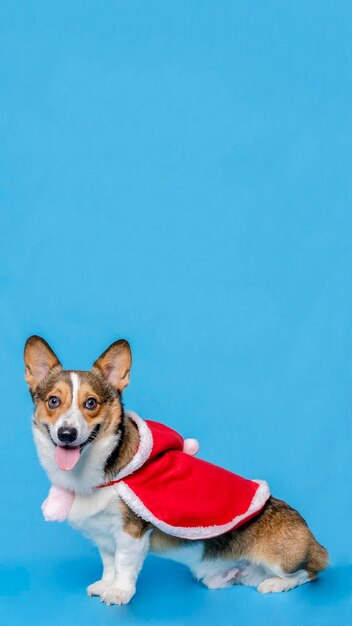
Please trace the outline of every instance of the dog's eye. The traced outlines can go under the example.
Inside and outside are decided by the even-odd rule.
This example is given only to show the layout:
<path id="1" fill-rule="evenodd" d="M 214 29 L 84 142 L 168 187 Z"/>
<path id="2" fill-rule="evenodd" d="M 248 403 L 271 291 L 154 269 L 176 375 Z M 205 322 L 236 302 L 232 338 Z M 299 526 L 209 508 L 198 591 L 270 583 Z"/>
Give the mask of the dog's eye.
<path id="1" fill-rule="evenodd" d="M 94 410 L 97 406 L 97 402 L 95 398 L 91 397 L 89 397 L 85 402 L 85 408 L 89 410 Z"/>
<path id="2" fill-rule="evenodd" d="M 48 404 L 49 408 L 54 409 L 60 406 L 61 402 L 59 398 L 56 396 L 50 396 L 48 400 Z"/>

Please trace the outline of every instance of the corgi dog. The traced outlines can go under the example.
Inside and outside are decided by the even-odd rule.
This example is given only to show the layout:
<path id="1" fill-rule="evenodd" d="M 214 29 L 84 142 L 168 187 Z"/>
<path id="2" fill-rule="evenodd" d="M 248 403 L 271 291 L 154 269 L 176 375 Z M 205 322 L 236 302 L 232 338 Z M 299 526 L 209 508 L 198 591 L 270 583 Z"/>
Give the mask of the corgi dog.
<path id="1" fill-rule="evenodd" d="M 88 596 L 99 596 L 107 605 L 128 603 L 135 594 L 137 578 L 148 552 L 178 561 L 189 567 L 194 577 L 210 589 L 224 588 L 236 584 L 255 586 L 262 593 L 287 591 L 312 580 L 328 565 L 328 553 L 316 540 L 301 515 L 284 502 L 269 495 L 265 485 L 239 478 L 240 489 L 256 492 L 246 514 L 241 513 L 232 524 L 210 522 L 211 532 L 203 528 L 187 533 L 166 521 L 160 522 L 136 496 L 137 492 L 152 501 L 154 488 L 150 480 L 161 481 L 168 470 L 153 471 L 163 465 L 154 465 L 145 479 L 138 469 L 151 451 L 151 431 L 155 439 L 173 437 L 171 457 L 178 464 L 199 462 L 204 469 L 212 464 L 185 455 L 176 432 L 160 428 L 156 423 L 148 425 L 135 414 L 125 411 L 122 402 L 122 393 L 129 382 L 132 359 L 129 343 L 125 340 L 116 341 L 95 361 L 90 371 L 65 370 L 47 342 L 38 336 L 31 336 L 26 343 L 24 352 L 25 376 L 34 404 L 33 433 L 39 459 L 53 486 L 42 511 L 47 520 L 66 519 L 95 543 L 100 553 L 103 567 L 102 578 L 87 587 Z M 214 499 L 207 503 L 202 495 L 202 505 L 209 516 L 217 522 Z M 179 500 L 165 497 L 170 515 L 177 519 Z M 228 505 L 236 509 L 236 497 L 230 490 L 225 494 Z M 215 474 L 215 485 L 219 475 L 224 485 L 230 485 L 230 472 L 225 474 Z M 159 464 L 170 458 L 156 450 L 154 461 Z"/>

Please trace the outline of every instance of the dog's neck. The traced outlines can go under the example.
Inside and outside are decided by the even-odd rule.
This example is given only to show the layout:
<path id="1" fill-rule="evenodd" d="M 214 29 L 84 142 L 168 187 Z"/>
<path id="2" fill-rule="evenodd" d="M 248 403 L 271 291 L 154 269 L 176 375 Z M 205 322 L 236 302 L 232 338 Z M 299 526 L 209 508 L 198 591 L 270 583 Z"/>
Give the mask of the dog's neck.
<path id="1" fill-rule="evenodd" d="M 129 463 L 135 454 L 139 444 L 139 432 L 127 416 L 123 416 L 121 431 L 103 438 L 98 438 L 83 450 L 80 461 L 72 471 L 66 472 L 59 469 L 55 460 L 55 448 L 53 442 L 48 438 L 47 434 L 34 424 L 33 429 L 34 438 L 41 463 L 53 484 L 75 493 L 88 494 L 97 487 L 106 483 L 113 479 L 115 475 Z"/>
<path id="2" fill-rule="evenodd" d="M 138 430 L 130 419 L 124 415 L 118 430 L 119 431 L 119 440 L 107 459 L 104 468 L 106 483 L 110 480 L 130 462 L 139 446 L 140 438 Z"/>

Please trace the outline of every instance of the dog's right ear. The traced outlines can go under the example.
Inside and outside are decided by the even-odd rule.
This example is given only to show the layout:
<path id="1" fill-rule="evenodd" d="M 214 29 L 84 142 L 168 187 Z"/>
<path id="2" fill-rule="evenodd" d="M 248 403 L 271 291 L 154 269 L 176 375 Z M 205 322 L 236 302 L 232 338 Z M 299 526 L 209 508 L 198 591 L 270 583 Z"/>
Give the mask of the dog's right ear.
<path id="1" fill-rule="evenodd" d="M 53 351 L 45 340 L 38 336 L 32 335 L 26 342 L 24 350 L 25 372 L 25 378 L 32 392 L 53 367 L 61 366 L 60 362 Z"/>

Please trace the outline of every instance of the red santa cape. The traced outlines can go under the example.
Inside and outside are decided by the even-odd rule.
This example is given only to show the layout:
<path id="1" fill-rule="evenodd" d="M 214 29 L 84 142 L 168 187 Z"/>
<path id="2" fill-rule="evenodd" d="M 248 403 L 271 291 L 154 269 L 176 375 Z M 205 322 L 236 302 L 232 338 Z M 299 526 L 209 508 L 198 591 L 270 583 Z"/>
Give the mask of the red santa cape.
<path id="1" fill-rule="evenodd" d="M 140 444 L 130 463 L 117 474 L 116 478 L 105 486 L 114 485 L 120 497 L 136 514 L 166 533 L 181 538 L 197 540 L 218 536 L 246 522 L 261 511 L 270 495 L 269 487 L 265 481 L 248 480 L 215 465 L 189 455 L 183 452 L 184 440 L 176 431 L 160 423 L 148 420 L 143 420 L 135 413 L 129 411 L 125 414 L 133 421 L 139 432 Z"/>

